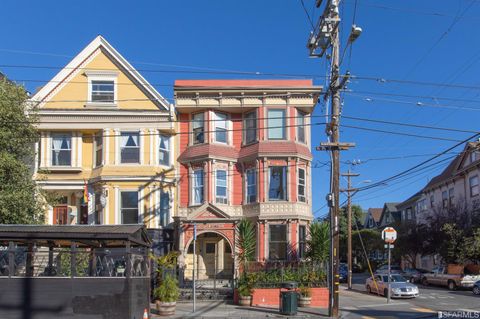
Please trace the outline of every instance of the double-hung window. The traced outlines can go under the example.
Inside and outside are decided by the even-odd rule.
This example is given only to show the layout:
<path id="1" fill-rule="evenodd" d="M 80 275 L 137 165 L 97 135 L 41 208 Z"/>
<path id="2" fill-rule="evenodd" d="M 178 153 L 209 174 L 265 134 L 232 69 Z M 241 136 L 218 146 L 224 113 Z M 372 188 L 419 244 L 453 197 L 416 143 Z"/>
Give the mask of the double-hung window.
<path id="1" fill-rule="evenodd" d="M 203 113 L 193 114 L 192 130 L 193 132 L 193 144 L 199 144 L 204 143 L 204 115 Z"/>
<path id="2" fill-rule="evenodd" d="M 115 84 L 113 80 L 91 80 L 91 102 L 108 103 L 114 103 L 115 91 L 114 93 L 115 88 Z"/>
<path id="3" fill-rule="evenodd" d="M 193 171 L 192 180 L 192 204 L 195 205 L 199 205 L 203 203 L 204 195 L 204 173 L 203 169 L 197 169 Z"/>
<path id="4" fill-rule="evenodd" d="M 214 123 L 215 127 L 215 141 L 221 143 L 227 143 L 227 121 L 228 117 L 226 114 L 220 113 L 214 113 L 215 115 L 215 119 Z"/>
<path id="5" fill-rule="evenodd" d="M 306 251 L 306 226 L 304 225 L 300 225 L 299 228 L 299 238 L 298 243 L 299 241 L 299 246 L 298 257 L 302 259 L 306 257 L 305 255 Z"/>
<path id="6" fill-rule="evenodd" d="M 300 168 L 298 170 L 298 200 L 302 202 L 306 202 L 306 182 L 305 169 L 301 168 Z"/>
<path id="7" fill-rule="evenodd" d="M 246 202 L 248 203 L 252 203 L 256 202 L 257 194 L 256 172 L 255 169 L 247 169 L 246 172 Z"/>
<path id="8" fill-rule="evenodd" d="M 251 111 L 253 112 L 246 113 L 244 117 L 244 127 L 245 131 L 244 136 L 244 144 L 247 144 L 255 142 L 257 138 L 257 122 L 256 111 Z"/>
<path id="9" fill-rule="evenodd" d="M 228 195 L 227 178 L 227 171 L 225 170 L 216 170 L 215 176 L 216 178 L 216 202 L 219 203 L 223 204 L 227 204 L 228 202 L 227 193 Z"/>
<path id="10" fill-rule="evenodd" d="M 160 136 L 159 134 L 159 164 L 167 166 L 171 165 L 170 164 L 170 136 L 161 134 Z"/>
<path id="11" fill-rule="evenodd" d="M 479 180 L 478 175 L 476 175 L 469 178 L 470 190 L 470 195 L 471 197 L 476 196 L 479 194 Z"/>
<path id="12" fill-rule="evenodd" d="M 434 208 L 435 204 L 434 197 L 432 194 L 430 197 L 430 207 L 433 208 Z"/>
<path id="13" fill-rule="evenodd" d="M 268 140 L 282 140 L 286 139 L 286 127 L 285 110 L 281 109 L 269 109 L 268 112 L 267 126 L 268 130 Z"/>
<path id="14" fill-rule="evenodd" d="M 286 225 L 270 225 L 269 230 L 270 237 L 269 244 L 269 259 L 274 260 L 287 260 L 287 236 Z"/>
<path id="15" fill-rule="evenodd" d="M 71 157 L 72 150 L 71 143 L 72 137 L 71 139 L 71 134 L 63 133 L 56 134 L 52 134 L 52 143 L 51 147 L 52 151 L 52 158 L 51 162 L 52 166 L 71 166 Z"/>
<path id="16" fill-rule="evenodd" d="M 442 194 L 442 206 L 443 208 L 447 208 L 448 206 L 448 195 L 447 191 L 443 191 Z"/>
<path id="17" fill-rule="evenodd" d="M 452 207 L 453 207 L 454 203 L 454 188 L 450 188 L 449 191 L 449 206 Z"/>
<path id="18" fill-rule="evenodd" d="M 297 140 L 302 143 L 305 143 L 306 139 L 305 140 L 305 136 L 306 128 L 305 130 L 306 118 L 306 113 L 299 111 L 297 111 Z"/>
<path id="19" fill-rule="evenodd" d="M 168 192 L 162 191 L 160 193 L 159 214 L 159 226 L 165 227 L 169 224 L 170 218 L 170 196 Z"/>
<path id="20" fill-rule="evenodd" d="M 121 191 L 121 224 L 136 224 L 139 222 L 138 213 L 138 201 L 139 199 L 137 191 Z"/>
<path id="21" fill-rule="evenodd" d="M 95 135 L 94 146 L 95 144 L 95 166 L 97 167 L 102 165 L 103 163 L 103 138 L 102 134 L 98 134 L 100 135 Z"/>
<path id="22" fill-rule="evenodd" d="M 286 187 L 287 189 L 286 170 L 286 166 L 274 166 L 269 168 L 269 200 L 286 200 L 287 198 L 286 193 L 287 195 Z"/>
<path id="23" fill-rule="evenodd" d="M 140 134 L 137 132 L 122 132 L 121 135 L 121 162 L 122 164 L 139 163 L 140 161 L 140 147 L 139 142 Z"/>

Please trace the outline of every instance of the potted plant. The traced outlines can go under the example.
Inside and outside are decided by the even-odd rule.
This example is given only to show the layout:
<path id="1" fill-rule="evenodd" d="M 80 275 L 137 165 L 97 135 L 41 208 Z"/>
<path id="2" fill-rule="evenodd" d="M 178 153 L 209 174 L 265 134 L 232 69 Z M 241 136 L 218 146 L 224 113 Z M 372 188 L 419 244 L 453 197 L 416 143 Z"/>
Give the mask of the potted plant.
<path id="1" fill-rule="evenodd" d="M 162 316 L 166 316 L 175 314 L 176 302 L 180 294 L 177 282 L 177 280 L 170 275 L 168 273 L 163 280 L 159 287 L 154 290 L 154 294 L 157 312 Z"/>
<path id="2" fill-rule="evenodd" d="M 252 287 L 249 282 L 245 275 L 240 280 L 238 285 L 239 305 L 242 306 L 249 306 L 251 305 L 252 293 Z"/>
<path id="3" fill-rule="evenodd" d="M 299 291 L 300 289 L 300 294 L 298 304 L 301 307 L 308 307 L 311 303 L 311 291 L 310 287 L 306 286 L 300 286 Z"/>
<path id="4" fill-rule="evenodd" d="M 255 282 L 255 274 L 247 272 L 248 263 L 254 259 L 256 243 L 255 226 L 249 219 L 242 219 L 237 226 L 238 240 L 236 243 L 237 256 L 241 266 L 241 275 L 238 284 L 239 305 L 244 306 L 250 306 L 252 297 L 253 289 Z"/>

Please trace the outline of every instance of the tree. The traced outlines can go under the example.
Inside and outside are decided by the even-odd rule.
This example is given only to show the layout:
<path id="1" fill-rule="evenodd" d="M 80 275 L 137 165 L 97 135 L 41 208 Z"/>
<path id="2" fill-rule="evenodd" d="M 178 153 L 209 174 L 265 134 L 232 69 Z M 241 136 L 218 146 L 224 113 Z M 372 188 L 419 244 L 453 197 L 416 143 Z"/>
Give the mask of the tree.
<path id="1" fill-rule="evenodd" d="M 414 268 L 416 268 L 416 260 L 417 256 L 423 256 L 425 253 L 425 249 L 424 244 L 428 237 L 428 228 L 424 225 L 418 225 L 414 222 L 407 222 L 396 227 L 398 237 L 395 242 L 393 251 L 392 251 L 394 259 L 400 260 L 402 257 Z"/>
<path id="2" fill-rule="evenodd" d="M 32 178 L 32 172 L 27 162 L 33 163 L 34 156 L 33 143 L 38 137 L 34 124 L 35 120 L 35 113 L 27 107 L 27 93 L 24 88 L 0 76 L 0 224 L 30 224 L 43 222 L 43 211 L 36 185 Z"/>
<path id="3" fill-rule="evenodd" d="M 320 222 L 315 221 L 310 224 L 310 236 L 307 242 L 307 247 L 306 256 L 313 261 L 318 262 L 323 262 L 327 260 L 329 256 L 330 250 L 330 224 L 325 221 Z"/>
<path id="4" fill-rule="evenodd" d="M 348 226 L 348 213 L 347 206 L 343 206 L 340 211 L 339 225 L 340 227 L 340 258 L 345 259 L 347 258 L 347 254 Z M 356 230 L 361 228 L 362 224 L 362 218 L 364 217 L 362 208 L 358 205 L 351 205 L 352 217 L 352 231 Z"/>
<path id="5" fill-rule="evenodd" d="M 363 229 L 352 232 L 352 254 L 356 256 L 360 259 L 362 264 L 366 266 L 369 252 L 371 252 L 379 250 L 383 251 L 384 247 L 384 241 L 382 240 L 380 232 L 374 229 Z"/>
<path id="6" fill-rule="evenodd" d="M 242 264 L 244 273 L 246 271 L 246 267 L 248 262 L 253 260 L 254 258 L 256 246 L 256 241 L 255 226 L 249 219 L 243 219 L 238 223 L 237 227 L 238 241 L 236 242 L 237 254 L 240 263 Z"/>

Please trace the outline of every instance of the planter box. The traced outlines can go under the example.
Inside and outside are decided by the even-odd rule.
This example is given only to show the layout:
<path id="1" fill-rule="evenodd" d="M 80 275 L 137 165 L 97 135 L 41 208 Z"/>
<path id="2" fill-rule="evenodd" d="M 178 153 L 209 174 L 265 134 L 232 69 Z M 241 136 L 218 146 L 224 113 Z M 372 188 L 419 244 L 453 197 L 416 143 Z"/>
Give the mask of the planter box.
<path id="1" fill-rule="evenodd" d="M 252 296 L 252 307 L 261 306 L 278 307 L 280 300 L 280 288 L 259 288 L 254 290 Z M 311 302 L 310 307 L 328 308 L 328 289 L 323 287 L 319 288 L 311 288 Z M 238 304 L 238 294 L 235 288 L 234 295 L 234 300 L 235 304 Z"/>

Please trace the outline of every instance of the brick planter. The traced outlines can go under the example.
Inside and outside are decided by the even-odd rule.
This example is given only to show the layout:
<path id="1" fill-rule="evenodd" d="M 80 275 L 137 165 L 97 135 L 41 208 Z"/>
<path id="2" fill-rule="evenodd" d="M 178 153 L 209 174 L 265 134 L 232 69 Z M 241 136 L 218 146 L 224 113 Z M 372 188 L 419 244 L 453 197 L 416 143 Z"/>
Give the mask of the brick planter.
<path id="1" fill-rule="evenodd" d="M 252 297 L 252 306 L 264 306 L 277 307 L 279 306 L 280 288 L 258 288 L 253 291 Z M 310 307 L 328 308 L 328 289 L 323 287 L 321 288 L 311 288 L 311 302 Z M 234 295 L 234 302 L 238 305 L 238 294 L 236 289 Z"/>

